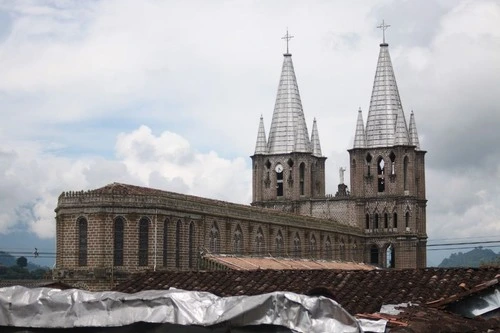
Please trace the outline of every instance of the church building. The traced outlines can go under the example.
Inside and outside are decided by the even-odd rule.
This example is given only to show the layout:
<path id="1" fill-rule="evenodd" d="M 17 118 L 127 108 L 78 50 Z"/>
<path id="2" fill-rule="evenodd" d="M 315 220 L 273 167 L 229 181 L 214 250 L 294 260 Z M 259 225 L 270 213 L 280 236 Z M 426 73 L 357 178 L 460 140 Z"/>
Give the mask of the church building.
<path id="1" fill-rule="evenodd" d="M 98 290 L 105 289 L 131 273 L 147 270 L 195 270 L 216 268 L 210 258 L 217 256 L 237 257 L 288 258 L 318 261 L 345 261 L 370 264 L 385 268 L 421 268 L 426 266 L 426 244 L 425 151 L 421 150 L 413 111 L 407 125 L 389 53 L 389 44 L 381 43 L 366 125 L 363 120 L 362 110 L 358 111 L 353 145 L 349 152 L 350 187 L 343 183 L 344 168 L 340 168 L 340 182 L 336 195 L 325 194 L 325 157 L 322 152 L 316 119 L 309 137 L 291 55 L 285 52 L 274 110 L 268 136 L 261 115 L 252 162 L 252 204 L 244 205 L 175 193 L 157 189 L 117 183 L 113 183 L 94 190 L 61 193 L 56 210 L 57 250 L 55 275 L 58 279 L 83 283 L 83 287 Z"/>

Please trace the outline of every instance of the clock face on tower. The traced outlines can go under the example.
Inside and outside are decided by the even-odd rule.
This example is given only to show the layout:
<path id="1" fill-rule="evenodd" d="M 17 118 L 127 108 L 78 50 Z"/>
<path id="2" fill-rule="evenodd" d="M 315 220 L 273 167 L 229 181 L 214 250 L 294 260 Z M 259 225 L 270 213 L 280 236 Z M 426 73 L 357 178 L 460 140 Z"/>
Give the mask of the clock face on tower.
<path id="1" fill-rule="evenodd" d="M 275 168 L 275 171 L 278 173 L 282 173 L 283 171 L 283 166 L 281 164 L 277 164 Z"/>

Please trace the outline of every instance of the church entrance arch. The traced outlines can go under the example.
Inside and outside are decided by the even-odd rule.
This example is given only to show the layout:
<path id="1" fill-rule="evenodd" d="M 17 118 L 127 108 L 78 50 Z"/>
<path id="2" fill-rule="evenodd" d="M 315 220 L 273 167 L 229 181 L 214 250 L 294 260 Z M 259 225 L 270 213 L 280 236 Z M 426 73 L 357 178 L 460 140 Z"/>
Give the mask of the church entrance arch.
<path id="1" fill-rule="evenodd" d="M 370 248 L 370 264 L 377 265 L 379 264 L 379 249 L 377 245 L 373 244 Z"/>

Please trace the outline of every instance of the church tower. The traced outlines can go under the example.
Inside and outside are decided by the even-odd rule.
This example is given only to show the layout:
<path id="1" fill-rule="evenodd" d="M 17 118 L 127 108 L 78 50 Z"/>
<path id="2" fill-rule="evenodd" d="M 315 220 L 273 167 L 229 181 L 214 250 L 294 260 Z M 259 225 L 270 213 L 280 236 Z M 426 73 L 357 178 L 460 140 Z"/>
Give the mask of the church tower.
<path id="1" fill-rule="evenodd" d="M 316 120 L 314 120 L 311 137 L 309 137 L 291 55 L 288 51 L 288 42 L 291 37 L 287 34 L 284 38 L 287 42 L 287 53 L 285 53 L 269 135 L 266 141 L 263 117 L 261 115 L 255 151 L 252 157 L 253 171 L 252 177 L 253 187 L 253 200 L 252 205 L 281 209 L 287 211 L 295 211 L 294 202 L 307 199 L 325 197 L 325 163 L 326 157 L 322 156 Z"/>
<path id="2" fill-rule="evenodd" d="M 367 237 L 365 256 L 365 261 L 385 267 L 406 268 L 426 267 L 426 208 L 424 151 L 420 147 L 414 113 L 411 112 L 409 126 L 406 121 L 389 53 L 389 46 L 385 41 L 381 44 L 366 125 L 364 125 L 361 108 L 358 112 L 353 148 L 349 150 L 350 162 L 351 196 L 358 202 L 356 215 L 362 229 Z M 385 31 L 388 26 L 383 23 L 380 27 Z"/>

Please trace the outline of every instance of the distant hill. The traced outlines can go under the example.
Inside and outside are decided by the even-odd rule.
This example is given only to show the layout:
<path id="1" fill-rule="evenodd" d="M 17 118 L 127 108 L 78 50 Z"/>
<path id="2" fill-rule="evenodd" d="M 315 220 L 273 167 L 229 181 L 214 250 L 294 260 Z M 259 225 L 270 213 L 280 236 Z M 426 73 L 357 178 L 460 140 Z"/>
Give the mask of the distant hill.
<path id="1" fill-rule="evenodd" d="M 16 257 L 7 252 L 1 251 L 0 252 L 0 265 L 3 266 L 8 267 L 15 266 L 17 265 L 16 261 L 18 257 Z M 28 264 L 26 268 L 30 271 L 37 270 L 35 269 L 46 268 L 32 263 L 28 261 Z"/>
<path id="2" fill-rule="evenodd" d="M 500 260 L 500 255 L 489 249 L 484 249 L 479 247 L 465 253 L 460 252 L 452 254 L 449 258 L 445 258 L 438 267 L 444 267 L 442 268 L 453 267 L 478 267 L 485 264 L 494 263 L 498 263 Z"/>

